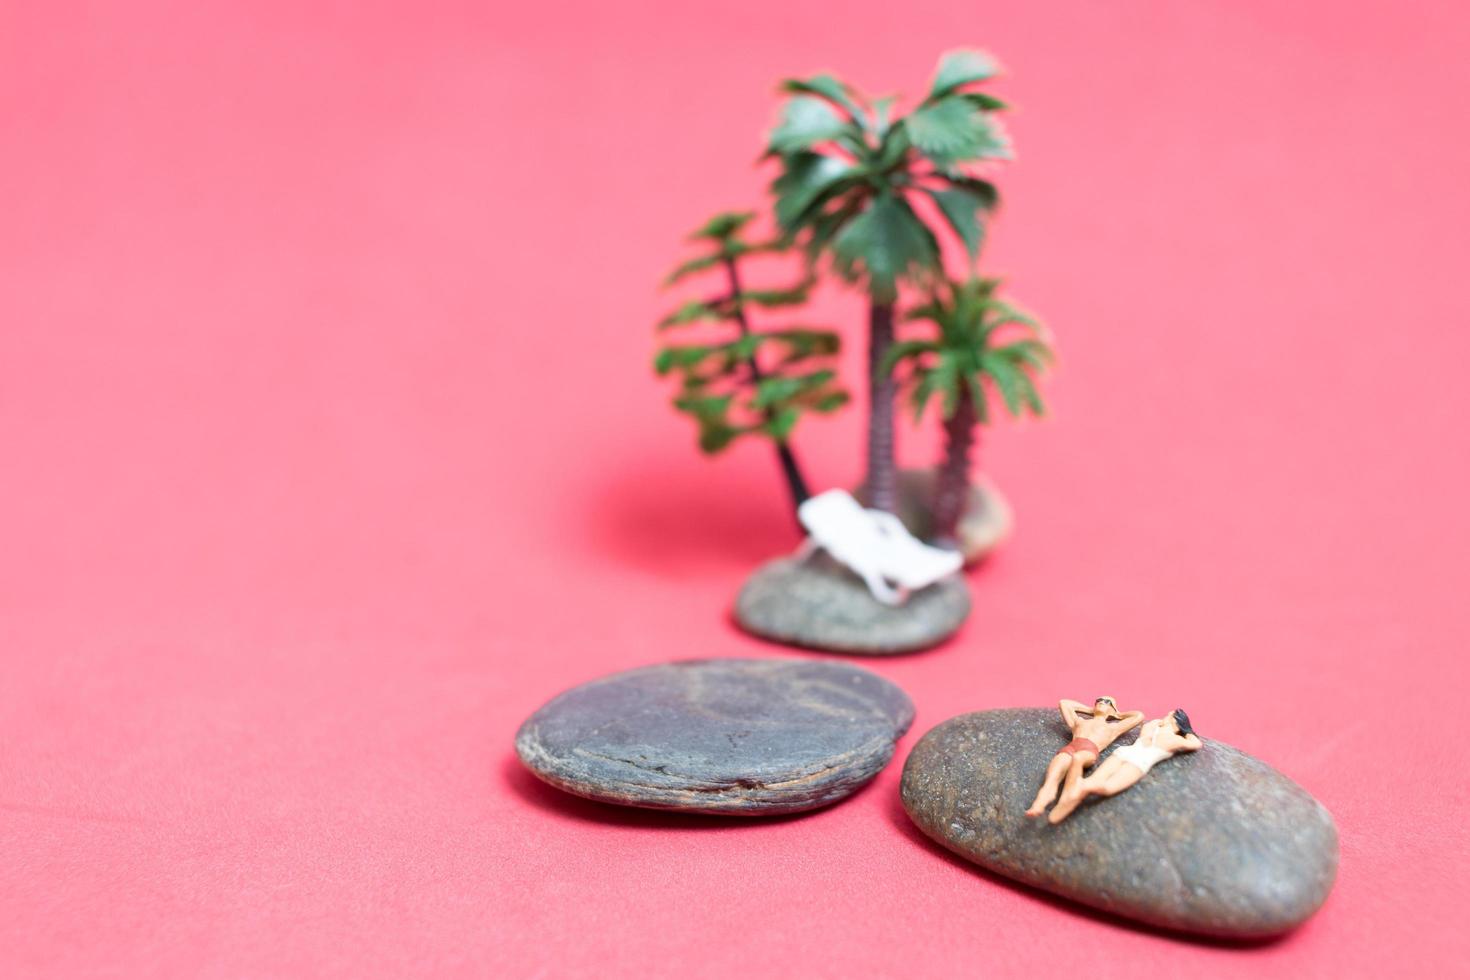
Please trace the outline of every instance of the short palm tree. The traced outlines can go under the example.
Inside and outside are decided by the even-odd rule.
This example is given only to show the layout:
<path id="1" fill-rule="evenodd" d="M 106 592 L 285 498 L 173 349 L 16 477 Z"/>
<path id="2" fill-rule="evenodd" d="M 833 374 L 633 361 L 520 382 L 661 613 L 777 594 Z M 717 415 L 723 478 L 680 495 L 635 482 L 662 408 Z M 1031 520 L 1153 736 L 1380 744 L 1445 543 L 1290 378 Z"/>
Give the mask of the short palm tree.
<path id="1" fill-rule="evenodd" d="M 812 261 L 826 259 L 843 279 L 863 285 L 869 297 L 869 418 L 865 491 L 871 506 L 892 511 L 896 502 L 896 469 L 894 447 L 894 386 L 887 372 L 879 370 L 894 339 L 894 320 L 900 282 L 929 285 L 944 271 L 940 240 L 922 214 L 932 206 L 964 244 L 972 263 L 983 239 L 983 220 L 998 202 L 994 185 L 967 169 L 979 161 L 1010 157 L 1009 144 L 993 115 L 1006 104 L 971 87 L 996 75 L 999 67 L 989 56 L 977 51 L 955 51 L 942 56 L 927 97 L 907 115 L 894 117 L 892 99 L 868 100 L 848 85 L 828 75 L 786 81 L 781 88 L 790 95 L 779 123 L 769 136 L 768 154 L 779 161 L 780 172 L 772 185 L 777 220 L 784 231 L 804 244 Z M 913 203 L 921 197 L 928 200 L 917 211 Z"/>
<path id="2" fill-rule="evenodd" d="M 653 364 L 658 375 L 675 375 L 681 380 L 673 406 L 692 417 L 698 425 L 701 451 L 718 454 L 743 435 L 763 436 L 772 440 L 794 507 L 810 496 L 807 483 L 790 444 L 790 434 L 804 412 L 830 413 L 848 402 L 848 395 L 837 385 L 831 359 L 839 351 L 839 337 L 830 331 L 795 326 L 757 331 L 751 324 L 749 309 L 797 306 L 806 301 L 810 283 L 804 280 L 789 288 L 766 290 L 746 289 L 740 274 L 740 260 L 751 254 L 788 250 L 790 241 L 750 242 L 742 235 L 754 215 L 748 212 L 719 213 L 690 237 L 705 247 L 703 253 L 677 266 L 665 283 L 671 285 L 716 268 L 724 273 L 725 291 L 684 303 L 660 322 L 660 331 L 713 322 L 734 326 L 734 333 L 690 343 L 662 345 Z"/>
<path id="3" fill-rule="evenodd" d="M 932 505 L 934 538 L 947 543 L 954 542 L 970 486 L 971 458 L 977 425 L 991 422 L 986 389 L 994 390 L 1006 412 L 1014 416 L 1045 413 L 1035 379 L 1054 359 L 1043 328 L 1032 317 L 997 297 L 998 279 L 971 279 L 964 282 L 945 282 L 930 302 L 911 311 L 907 319 L 927 321 L 935 328 L 930 338 L 900 341 L 890 348 L 884 366 L 910 393 L 917 419 L 937 394 L 946 437 Z"/>

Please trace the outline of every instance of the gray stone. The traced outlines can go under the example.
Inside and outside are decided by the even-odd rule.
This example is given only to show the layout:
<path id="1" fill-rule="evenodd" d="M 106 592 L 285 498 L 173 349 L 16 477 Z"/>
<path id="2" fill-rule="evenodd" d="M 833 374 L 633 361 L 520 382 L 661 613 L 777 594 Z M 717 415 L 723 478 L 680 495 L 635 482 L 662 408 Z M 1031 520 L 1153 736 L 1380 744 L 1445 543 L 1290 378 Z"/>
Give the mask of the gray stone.
<path id="1" fill-rule="evenodd" d="M 971 611 L 968 588 L 959 574 L 913 593 L 903 606 L 887 606 L 874 599 L 861 579 L 819 551 L 804 560 L 792 557 L 774 560 L 760 567 L 745 583 L 735 602 L 734 615 L 738 624 L 757 636 L 797 646 L 854 654 L 884 655 L 915 651 L 936 645 L 957 631 Z"/>
<path id="2" fill-rule="evenodd" d="M 1013 512 L 1009 503 L 992 482 L 982 476 L 972 483 L 958 529 L 958 545 L 968 565 L 977 563 L 999 547 L 1010 535 L 1014 523 Z M 897 515 L 914 536 L 930 541 L 932 535 L 931 508 L 937 474 L 934 468 L 900 470 L 896 481 L 897 497 Z"/>
<path id="3" fill-rule="evenodd" d="M 1321 906 L 1334 882 L 1338 860 L 1338 837 L 1334 822 L 1324 807 L 1298 785 L 1264 763 L 1223 743 L 1206 738 L 1200 750 L 1160 762 L 1139 784 L 1111 798 L 1092 798 L 1058 826 L 1024 816 L 1052 755 L 1071 738 L 1055 709 L 1011 709 L 966 714 L 940 724 L 916 743 L 905 764 L 900 793 L 906 811 L 923 832 L 952 851 L 1002 875 L 1112 913 L 1173 930 L 1233 938 L 1261 938 L 1280 934 L 1303 922 Z"/>
<path id="4" fill-rule="evenodd" d="M 891 758 L 895 743 L 913 720 L 913 703 L 899 687 L 863 669 L 840 663 L 789 659 L 769 660 L 712 659 L 684 661 L 621 672 L 574 688 L 549 701 L 520 727 L 515 745 L 522 762 L 541 779 L 565 791 L 596 800 L 648 808 L 752 816 L 810 810 L 846 797 L 877 774 Z"/>

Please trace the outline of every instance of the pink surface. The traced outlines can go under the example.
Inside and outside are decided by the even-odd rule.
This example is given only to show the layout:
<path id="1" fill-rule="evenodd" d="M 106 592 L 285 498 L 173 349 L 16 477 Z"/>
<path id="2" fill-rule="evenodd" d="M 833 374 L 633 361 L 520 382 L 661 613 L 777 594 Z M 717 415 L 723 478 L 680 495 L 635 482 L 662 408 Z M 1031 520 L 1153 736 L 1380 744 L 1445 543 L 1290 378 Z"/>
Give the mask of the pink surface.
<path id="1" fill-rule="evenodd" d="M 1448 3 L 852 4 L 763 3 L 347 6 L 305 14 L 294 4 L 5 4 L 0 30 L 0 973 L 180 976 L 474 973 L 503 976 L 982 976 L 1047 971 L 1068 948 L 1113 972 L 1206 976 L 1440 975 L 1464 969 L 1467 860 L 1465 740 L 1470 385 L 1467 8 Z M 794 544 L 769 454 L 756 445 L 705 463 L 648 372 L 657 283 L 686 231 L 715 209 L 755 203 L 764 179 L 751 166 L 780 75 L 834 67 L 871 89 L 919 89 L 940 49 L 978 42 L 1004 57 L 1021 160 L 1003 177 L 1009 202 L 987 262 L 1054 325 L 1063 355 L 1049 420 L 987 435 L 983 463 L 1016 502 L 1020 532 L 1002 556 L 972 576 L 976 614 L 947 648 L 870 665 L 912 693 L 920 732 L 960 711 L 1109 693 L 1156 711 L 1183 703 L 1201 730 L 1270 760 L 1327 803 L 1343 835 L 1340 881 L 1322 913 L 1293 936 L 1260 948 L 1204 946 L 1119 925 L 971 871 L 918 838 L 897 804 L 898 764 L 848 803 L 802 818 L 745 825 L 603 809 L 542 788 L 513 761 L 511 738 L 521 718 L 561 689 L 608 671 L 684 656 L 778 654 L 732 629 L 725 611 L 748 570 Z M 800 448 L 819 487 L 856 477 L 859 412 L 800 431 Z M 820 318 L 856 327 L 860 301 L 836 290 L 821 297 Z M 931 458 L 930 433 L 902 433 L 908 460 Z"/>

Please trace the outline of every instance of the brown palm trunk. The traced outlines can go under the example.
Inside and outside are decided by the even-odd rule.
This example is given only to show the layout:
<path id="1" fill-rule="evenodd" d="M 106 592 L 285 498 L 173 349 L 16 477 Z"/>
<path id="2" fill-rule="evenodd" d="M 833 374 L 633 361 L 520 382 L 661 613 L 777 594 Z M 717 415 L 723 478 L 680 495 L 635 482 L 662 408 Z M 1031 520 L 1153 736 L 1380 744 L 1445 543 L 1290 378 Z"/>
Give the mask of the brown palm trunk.
<path id="1" fill-rule="evenodd" d="M 776 449 L 778 458 L 792 501 L 793 511 L 810 497 L 809 489 L 797 460 L 789 443 L 785 441 L 776 441 Z"/>
<path id="2" fill-rule="evenodd" d="M 870 306 L 869 365 L 870 395 L 865 496 L 869 507 L 893 513 L 896 509 L 896 472 L 894 424 L 896 385 L 891 372 L 882 371 L 882 363 L 894 341 L 894 304 L 873 301 Z"/>
<path id="3" fill-rule="evenodd" d="M 779 463 L 792 500 L 793 512 L 810 497 L 809 488 L 792 448 L 786 440 L 774 440 Z M 728 256 L 725 263 L 735 310 L 735 317 L 741 337 L 748 336 L 752 331 L 740 300 L 742 292 L 736 261 Z M 753 353 L 747 362 L 753 384 L 758 385 L 764 377 L 756 357 Z M 772 413 L 766 412 L 766 420 L 770 420 Z"/>
<path id="4" fill-rule="evenodd" d="M 945 454 L 937 476 L 933 506 L 933 536 L 936 542 L 949 545 L 958 541 L 958 527 L 970 491 L 971 453 L 976 440 L 976 412 L 968 388 L 962 388 L 955 412 L 944 424 L 946 439 Z"/>

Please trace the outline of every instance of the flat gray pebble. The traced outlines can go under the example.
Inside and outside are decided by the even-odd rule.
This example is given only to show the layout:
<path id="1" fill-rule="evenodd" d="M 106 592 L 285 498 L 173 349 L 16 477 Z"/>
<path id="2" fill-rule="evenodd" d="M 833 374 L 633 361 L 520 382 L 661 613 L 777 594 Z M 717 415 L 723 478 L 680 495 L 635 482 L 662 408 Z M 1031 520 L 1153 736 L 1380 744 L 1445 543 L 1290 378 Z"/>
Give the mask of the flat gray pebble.
<path id="1" fill-rule="evenodd" d="M 1223 743 L 1205 737 L 1202 749 L 1160 762 L 1139 784 L 1109 799 L 1093 798 L 1058 826 L 1024 816 L 1052 755 L 1071 738 L 1056 709 L 1008 709 L 963 715 L 944 722 L 923 736 L 906 760 L 901 787 L 903 806 L 920 829 L 945 847 L 995 872 L 1117 915 L 1175 930 L 1231 938 L 1264 938 L 1285 932 L 1305 921 L 1323 904 L 1334 882 L 1338 861 L 1338 834 L 1327 810 L 1301 787 L 1265 763 Z"/>
<path id="2" fill-rule="evenodd" d="M 684 661 L 621 672 L 574 688 L 549 701 L 523 724 L 515 740 L 519 758 L 538 777 L 558 788 L 591 799 L 639 807 L 719 814 L 766 815 L 813 809 L 846 797 L 877 774 L 890 761 L 895 743 L 913 722 L 914 706 L 902 689 L 870 672 L 847 664 L 791 659 L 714 659 Z"/>
<path id="3" fill-rule="evenodd" d="M 904 606 L 890 607 L 876 601 L 859 578 L 821 552 L 804 559 L 782 558 L 763 565 L 746 581 L 735 601 L 734 618 L 743 629 L 762 638 L 797 646 L 852 654 L 883 655 L 916 651 L 936 645 L 958 631 L 972 609 L 966 582 L 957 574 L 913 594 Z"/>

